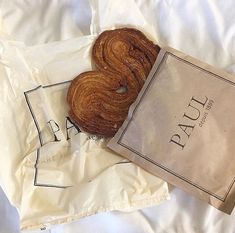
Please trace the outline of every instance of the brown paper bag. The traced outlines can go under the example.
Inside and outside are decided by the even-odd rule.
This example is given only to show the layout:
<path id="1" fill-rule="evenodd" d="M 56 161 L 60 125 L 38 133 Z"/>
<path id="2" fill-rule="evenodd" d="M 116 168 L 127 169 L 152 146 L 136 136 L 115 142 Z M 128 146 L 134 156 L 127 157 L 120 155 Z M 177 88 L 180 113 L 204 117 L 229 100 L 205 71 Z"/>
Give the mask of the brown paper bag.
<path id="1" fill-rule="evenodd" d="M 213 206 L 227 213 L 231 213 L 235 204 L 235 102 L 235 77 L 221 70 L 215 68 L 171 48 L 162 50 L 144 86 L 135 103 L 131 106 L 128 117 L 118 132 L 108 145 L 112 149 L 155 175 L 209 203 Z"/>

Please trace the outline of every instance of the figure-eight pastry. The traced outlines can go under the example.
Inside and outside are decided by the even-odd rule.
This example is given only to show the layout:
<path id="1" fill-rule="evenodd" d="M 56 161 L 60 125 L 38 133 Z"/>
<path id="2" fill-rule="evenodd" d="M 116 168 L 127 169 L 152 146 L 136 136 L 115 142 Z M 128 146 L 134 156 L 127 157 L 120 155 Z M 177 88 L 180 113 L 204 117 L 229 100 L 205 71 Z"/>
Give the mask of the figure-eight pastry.
<path id="1" fill-rule="evenodd" d="M 158 55 L 160 48 L 151 41 L 141 32 L 135 29 L 127 28 L 120 29 L 105 31 L 99 35 L 94 44 L 92 51 L 92 58 L 97 69 L 98 70 L 85 72 L 78 75 L 72 82 L 68 90 L 67 99 L 70 109 L 69 114 L 73 122 L 83 131 L 88 133 L 108 137 L 113 137 L 122 124 L 127 116 L 130 105 L 134 102 L 144 83 Z"/>

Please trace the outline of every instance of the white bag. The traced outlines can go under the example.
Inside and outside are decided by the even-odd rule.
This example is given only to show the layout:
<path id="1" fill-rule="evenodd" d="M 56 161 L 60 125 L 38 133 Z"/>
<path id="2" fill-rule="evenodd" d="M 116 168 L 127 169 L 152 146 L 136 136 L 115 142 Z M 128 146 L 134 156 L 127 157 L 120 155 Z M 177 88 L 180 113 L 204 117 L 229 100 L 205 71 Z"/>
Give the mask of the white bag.
<path id="1" fill-rule="evenodd" d="M 49 44 L 27 47 L 22 43 L 4 39 L 0 39 L 0 74 L 1 80 L 0 91 L 2 95 L 0 102 L 0 146 L 1 150 L 0 165 L 0 183 L 12 204 L 18 208 L 21 221 L 21 229 L 45 229 L 53 225 L 72 221 L 82 217 L 104 211 L 118 210 L 127 211 L 156 204 L 168 198 L 167 183 L 152 175 L 107 149 L 106 140 L 82 133 L 71 123 L 68 117 L 68 110 L 66 100 L 67 89 L 71 80 L 80 73 L 92 69 L 91 64 L 90 49 L 97 35 L 91 35 Z M 154 36 L 154 32 L 145 25 L 137 25 L 130 20 L 129 24 L 138 28 L 143 26 L 148 34 Z M 116 25 L 110 21 L 110 25 Z"/>

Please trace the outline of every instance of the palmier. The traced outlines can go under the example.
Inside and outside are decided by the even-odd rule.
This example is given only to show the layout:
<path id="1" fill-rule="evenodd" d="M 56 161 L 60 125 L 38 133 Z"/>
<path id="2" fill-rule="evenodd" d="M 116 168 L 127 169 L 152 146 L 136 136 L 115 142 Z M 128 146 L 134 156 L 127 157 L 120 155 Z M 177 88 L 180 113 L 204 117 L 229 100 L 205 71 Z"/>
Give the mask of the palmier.
<path id="1" fill-rule="evenodd" d="M 96 67 L 97 71 L 90 71 L 79 74 L 72 82 L 67 93 L 67 99 L 70 109 L 69 114 L 73 122 L 82 130 L 88 133 L 108 137 L 112 137 L 120 127 L 127 116 L 130 105 L 134 102 L 144 83 L 153 65 L 160 50 L 160 48 L 151 41 L 141 32 L 135 29 L 126 28 L 105 31 L 98 36 L 93 46 L 92 53 L 92 58 Z"/>

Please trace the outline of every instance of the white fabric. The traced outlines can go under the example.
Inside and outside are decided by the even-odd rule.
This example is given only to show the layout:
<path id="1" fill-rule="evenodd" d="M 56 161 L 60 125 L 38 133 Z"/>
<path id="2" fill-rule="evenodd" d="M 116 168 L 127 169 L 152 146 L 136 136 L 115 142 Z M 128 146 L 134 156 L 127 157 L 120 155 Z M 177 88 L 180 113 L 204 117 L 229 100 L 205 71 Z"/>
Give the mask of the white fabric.
<path id="1" fill-rule="evenodd" d="M 132 7 L 138 8 L 145 18 L 157 31 L 157 39 L 162 46 L 167 45 L 182 51 L 213 65 L 224 69 L 235 74 L 235 52 L 234 41 L 235 29 L 234 24 L 235 16 L 234 12 L 235 4 L 233 0 L 222 1 L 216 0 L 201 0 L 195 1 L 173 0 L 136 0 L 136 4 L 132 3 Z M 96 215 L 82 219 L 75 223 L 57 227 L 46 232 L 66 233 L 79 232 L 125 232 L 129 233 L 140 232 L 224 232 L 234 232 L 235 226 L 235 215 L 234 210 L 231 216 L 222 213 L 210 206 L 196 199 L 175 188 L 171 193 L 171 200 L 160 205 L 129 213 L 114 212 Z M 1 10 L 2 20 L 1 24 L 7 33 L 11 34 L 14 39 L 24 41 L 29 45 L 56 40 L 65 39 L 79 35 L 82 33 L 89 34 L 90 10 L 86 0 L 75 1 L 12 1 L 2 0 Z M 19 232 L 17 213 L 9 204 L 1 193 L 1 213 L 0 232 L 8 233 Z M 116 9 L 120 12 L 120 17 L 131 17 L 132 8 Z M 100 31 L 100 27 L 93 27 L 91 32 Z M 34 11 L 30 11 L 29 4 L 34 4 Z M 110 5 L 101 6 L 110 10 Z M 101 28 L 105 28 L 105 24 L 109 23 L 104 21 L 104 26 L 100 25 Z M 39 28 L 38 33 L 31 28 Z M 84 15 L 80 7 L 85 9 Z M 138 19 L 141 25 L 141 18 Z M 99 10 L 96 5 L 96 11 Z M 51 20 L 54 16 L 55 20 Z"/>

